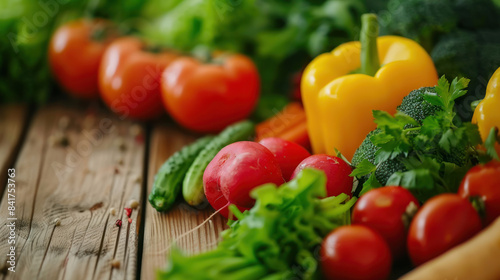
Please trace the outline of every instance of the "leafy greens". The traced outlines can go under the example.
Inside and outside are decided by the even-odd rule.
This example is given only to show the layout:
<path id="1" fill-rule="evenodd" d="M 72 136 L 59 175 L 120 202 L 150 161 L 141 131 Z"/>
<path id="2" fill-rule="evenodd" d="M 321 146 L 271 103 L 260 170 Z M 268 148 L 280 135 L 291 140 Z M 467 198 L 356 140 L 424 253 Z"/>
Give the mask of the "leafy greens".
<path id="1" fill-rule="evenodd" d="M 336 197 L 320 198 L 326 194 L 326 179 L 323 172 L 312 169 L 304 169 L 297 178 L 278 187 L 271 184 L 264 185 L 253 190 L 251 195 L 257 200 L 255 206 L 251 209 L 242 213 L 235 207 L 230 207 L 238 220 L 230 224 L 230 228 L 222 233 L 222 240 L 216 249 L 202 254 L 188 257 L 176 250 L 172 252 L 166 269 L 158 273 L 157 279 L 231 279 L 236 280 L 269 279 L 288 279 L 294 276 L 300 279 L 316 279 L 319 274 L 319 257 L 316 253 L 323 239 L 330 231 L 339 226 L 350 223 L 350 209 L 356 201 L 343 194 Z"/>
<path id="2" fill-rule="evenodd" d="M 382 164 L 388 165 L 390 161 L 402 164 L 403 169 L 395 172 L 389 177 L 386 185 L 398 185 L 408 188 L 419 200 L 424 201 L 437 194 L 445 192 L 455 192 L 468 169 L 478 162 L 480 153 L 475 147 L 482 143 L 478 130 L 477 125 L 467 122 L 462 122 L 455 111 L 455 100 L 466 94 L 466 90 L 469 80 L 464 78 L 454 79 L 450 84 L 443 75 L 439 80 L 434 93 L 430 92 L 425 93 L 424 100 L 438 108 L 435 113 L 428 116 L 420 123 L 411 117 L 399 111 L 393 116 L 384 111 L 374 111 L 373 115 L 377 124 L 377 132 L 370 137 L 370 141 L 377 147 L 374 161 L 370 163 L 368 159 L 361 161 L 351 175 L 359 178 L 364 176 L 368 177 L 363 186 L 361 194 L 371 189 L 382 186 L 375 177 L 375 173 Z"/>

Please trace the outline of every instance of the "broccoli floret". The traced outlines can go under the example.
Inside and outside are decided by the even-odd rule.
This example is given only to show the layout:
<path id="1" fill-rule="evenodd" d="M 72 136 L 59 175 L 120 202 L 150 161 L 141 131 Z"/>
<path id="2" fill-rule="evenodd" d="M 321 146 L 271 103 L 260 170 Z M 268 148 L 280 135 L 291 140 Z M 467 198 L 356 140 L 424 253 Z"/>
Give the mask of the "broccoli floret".
<path id="1" fill-rule="evenodd" d="M 365 159 L 369 160 L 373 164 L 375 160 L 375 153 L 379 148 L 377 147 L 371 142 L 370 137 L 380 132 L 380 130 L 376 129 L 368 134 L 360 146 L 356 151 L 352 159 L 351 165 L 356 166 Z M 381 163 L 375 172 L 376 180 L 383 185 L 385 185 L 390 176 L 395 172 L 400 171 L 406 170 L 403 164 L 402 164 L 396 160 L 389 160 Z M 360 182 L 358 183 L 362 184 L 368 179 L 368 175 L 361 178 L 358 178 Z"/>
<path id="2" fill-rule="evenodd" d="M 401 112 L 410 116 L 420 123 L 428 116 L 435 114 L 438 107 L 431 104 L 424 100 L 424 94 L 432 92 L 435 92 L 433 87 L 424 87 L 411 92 L 404 98 L 401 104 L 397 109 Z M 368 134 L 360 146 L 356 151 L 352 159 L 352 165 L 356 166 L 365 159 L 369 160 L 371 163 L 375 163 L 375 154 L 378 149 L 370 140 L 371 136 L 376 134 L 380 131 L 377 129 Z M 397 171 L 404 171 L 406 170 L 403 164 L 396 160 L 389 160 L 380 164 L 375 173 L 377 180 L 384 185 L 392 174 Z M 360 179 L 360 183 L 362 183 L 368 178 L 366 177 Z"/>
<path id="3" fill-rule="evenodd" d="M 421 124 L 423 120 L 428 116 L 433 115 L 439 108 L 435 106 L 424 100 L 424 94 L 435 93 L 434 87 L 424 87 L 419 89 L 418 89 L 411 92 L 404 98 L 400 106 L 397 107 L 397 110 L 408 115 L 414 119 Z"/>
<path id="4" fill-rule="evenodd" d="M 366 159 L 373 163 L 375 158 L 375 154 L 378 149 L 371 141 L 369 138 L 380 131 L 377 129 L 368 133 L 368 134 L 365 138 L 360 146 L 355 152 L 351 161 L 352 166 L 357 166 L 360 162 Z"/>
<path id="5" fill-rule="evenodd" d="M 413 91 L 408 94 L 397 108 L 401 112 L 407 114 L 421 124 L 424 119 L 429 116 L 434 115 L 440 110 L 438 106 L 433 105 L 424 99 L 424 94 L 429 94 L 436 93 L 434 87 L 424 87 Z M 366 159 L 375 165 L 375 155 L 379 148 L 373 144 L 370 138 L 380 132 L 378 128 L 368 134 L 360 146 L 356 151 L 352 159 L 352 165 L 356 166 Z M 444 161 L 453 163 L 463 167 L 470 160 L 466 151 L 466 147 L 453 148 L 449 154 L 440 149 L 429 150 L 425 153 L 437 158 L 440 163 Z M 380 184 L 385 185 L 392 174 L 398 171 L 405 171 L 407 170 L 403 163 L 397 159 L 388 160 L 380 163 L 375 172 L 376 179 Z M 358 179 L 362 185 L 368 179 L 368 175 Z"/>
<path id="6" fill-rule="evenodd" d="M 473 101 L 484 98 L 487 82 L 493 73 L 500 65 L 500 31 L 496 30 L 481 30 L 476 32 L 460 31 L 454 32 L 443 36 L 435 46 L 431 53 L 432 58 L 440 75 L 444 75 L 450 78 L 457 77 L 466 77 L 470 79 L 468 94 L 456 101 L 457 112 L 463 121 L 467 121 L 471 119 L 473 112 L 469 104 Z"/>
<path id="7" fill-rule="evenodd" d="M 440 108 L 428 102 L 424 99 L 424 94 L 436 94 L 435 87 L 424 87 L 413 91 L 404 98 L 400 106 L 397 107 L 397 110 L 408 115 L 421 124 L 424 119 L 429 116 L 434 115 Z M 464 147 L 454 148 L 448 153 L 442 150 L 431 150 L 427 153 L 434 156 L 439 159 L 440 163 L 442 161 L 450 162 L 462 166 L 468 162 L 468 156 L 465 145 Z M 386 177 L 388 178 L 393 172 Z"/>
<path id="8" fill-rule="evenodd" d="M 383 186 L 388 184 L 387 183 L 388 179 L 396 172 L 402 172 L 407 170 L 403 164 L 399 161 L 395 159 L 391 160 L 388 160 L 381 163 L 375 172 L 376 180 L 377 178 L 378 182 L 382 184 Z"/>

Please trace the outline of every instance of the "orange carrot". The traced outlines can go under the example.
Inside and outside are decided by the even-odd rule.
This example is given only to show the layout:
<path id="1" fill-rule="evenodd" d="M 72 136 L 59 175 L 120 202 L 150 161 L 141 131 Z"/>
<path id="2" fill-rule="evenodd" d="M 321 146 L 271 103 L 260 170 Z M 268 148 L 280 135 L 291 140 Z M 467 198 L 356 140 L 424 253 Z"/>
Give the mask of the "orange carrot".
<path id="1" fill-rule="evenodd" d="M 262 122 L 256 126 L 256 141 L 259 141 L 264 138 L 272 137 L 276 137 L 296 143 L 308 148 L 310 147 L 309 138 L 307 132 L 307 127 L 305 111 L 300 103 L 296 102 L 292 102 L 286 106 L 283 110 L 271 118 Z"/>

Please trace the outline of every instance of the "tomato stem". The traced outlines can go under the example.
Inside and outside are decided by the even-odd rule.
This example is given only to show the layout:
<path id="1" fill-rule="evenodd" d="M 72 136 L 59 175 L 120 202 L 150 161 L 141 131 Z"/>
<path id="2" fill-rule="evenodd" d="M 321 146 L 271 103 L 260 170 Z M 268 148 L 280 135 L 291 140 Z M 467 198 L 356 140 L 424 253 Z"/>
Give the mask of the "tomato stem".
<path id="1" fill-rule="evenodd" d="M 401 216 L 404 225 L 406 229 L 408 229 L 410 225 L 413 218 L 417 212 L 418 211 L 418 207 L 414 202 L 410 202 L 407 207 L 402 217 Z"/>
<path id="2" fill-rule="evenodd" d="M 372 76 L 374 76 L 380 67 L 380 64 L 378 54 L 377 40 L 379 33 L 379 29 L 377 17 L 375 14 L 369 13 L 371 14 L 363 14 L 361 19 L 362 23 L 362 27 L 360 36 L 361 50 L 361 73 Z"/>
<path id="3" fill-rule="evenodd" d="M 158 45 L 152 44 L 147 44 L 144 48 L 144 50 L 151 53 L 158 54 L 164 51 L 165 51 L 165 49 Z"/>
<path id="4" fill-rule="evenodd" d="M 196 46 L 192 51 L 192 55 L 196 58 L 204 63 L 207 63 L 211 61 L 212 59 L 212 52 L 208 47 L 204 46 Z"/>
<path id="5" fill-rule="evenodd" d="M 214 51 L 209 48 L 205 46 L 199 46 L 195 48 L 194 48 L 191 53 L 193 57 L 206 64 L 219 65 L 223 65 L 228 56 L 228 53 L 222 53 L 215 51 Z"/>

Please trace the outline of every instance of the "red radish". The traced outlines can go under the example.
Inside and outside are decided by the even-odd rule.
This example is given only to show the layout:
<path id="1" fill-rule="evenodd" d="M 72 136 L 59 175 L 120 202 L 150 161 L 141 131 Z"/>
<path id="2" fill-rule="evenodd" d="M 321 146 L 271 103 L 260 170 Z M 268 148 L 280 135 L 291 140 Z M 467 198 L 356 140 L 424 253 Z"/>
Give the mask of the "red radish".
<path id="1" fill-rule="evenodd" d="M 352 169 L 345 161 L 338 157 L 321 154 L 317 155 L 313 155 L 303 160 L 297 167 L 292 175 L 291 179 L 295 178 L 299 172 L 305 168 L 315 168 L 324 171 L 327 179 L 326 187 L 327 191 L 327 197 L 334 196 L 344 193 L 352 197 L 353 177 L 348 176 L 352 171 Z"/>
<path id="2" fill-rule="evenodd" d="M 311 155 L 304 147 L 293 142 L 274 137 L 269 137 L 271 138 L 266 138 L 259 141 L 260 144 L 267 148 L 272 152 L 281 168 L 284 179 L 288 181 L 291 177 L 295 169 L 299 164 L 303 160 Z"/>
<path id="3" fill-rule="evenodd" d="M 252 189 L 266 183 L 273 183 L 280 186 L 284 181 L 279 165 L 273 154 L 266 148 L 259 143 L 247 141 L 241 141 L 229 145 L 223 148 L 214 158 L 209 164 L 205 170 L 203 178 L 205 195 L 210 204 L 217 210 L 223 208 L 220 213 L 228 218 L 228 213 L 227 208 L 230 204 L 234 204 L 243 210 L 253 206 L 254 201 L 249 194 Z"/>
<path id="4" fill-rule="evenodd" d="M 360 224 L 371 228 L 378 232 L 383 237 L 390 247 L 393 257 L 396 260 L 404 256 L 406 252 L 406 241 L 409 224 L 412 217 L 416 212 L 419 206 L 419 202 L 407 189 L 396 186 L 387 186 L 368 191 L 367 193 L 361 196 L 354 206 L 352 217 L 352 224 Z"/>

